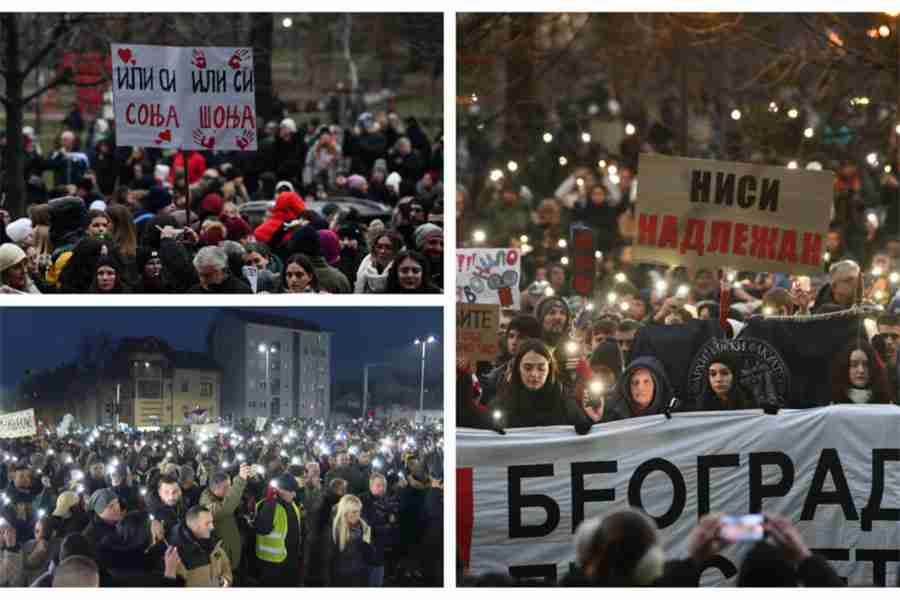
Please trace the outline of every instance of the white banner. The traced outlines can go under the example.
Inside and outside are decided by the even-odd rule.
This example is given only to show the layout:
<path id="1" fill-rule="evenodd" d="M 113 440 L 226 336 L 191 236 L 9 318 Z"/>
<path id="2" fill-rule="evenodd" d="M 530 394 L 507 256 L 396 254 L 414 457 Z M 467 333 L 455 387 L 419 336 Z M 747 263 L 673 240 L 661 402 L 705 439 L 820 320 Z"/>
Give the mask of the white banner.
<path id="1" fill-rule="evenodd" d="M 194 438 L 197 439 L 204 436 L 216 436 L 219 434 L 220 428 L 219 424 L 215 423 L 208 424 L 195 424 L 191 425 L 191 433 Z"/>
<path id="2" fill-rule="evenodd" d="M 464 429 L 457 432 L 457 544 L 473 575 L 498 571 L 518 577 L 563 577 L 574 560 L 573 529 L 581 520 L 639 505 L 658 521 L 668 557 L 686 558 L 689 535 L 701 515 L 712 512 L 740 515 L 764 511 L 783 514 L 795 523 L 811 550 L 820 550 L 850 585 L 897 585 L 900 536 L 900 406 L 841 406 L 785 411 L 769 416 L 758 410 L 705 413 L 676 413 L 669 421 L 663 416 L 644 417 L 595 426 L 588 435 L 578 436 L 571 428 L 559 427 L 507 430 L 507 435 Z M 734 585 L 736 569 L 750 544 L 730 546 L 704 573 L 702 585 Z"/>
<path id="3" fill-rule="evenodd" d="M 267 419 L 264 417 L 256 417 L 256 430 L 259 432 L 264 431 L 266 426 Z"/>
<path id="4" fill-rule="evenodd" d="M 236 47 L 181 47 L 111 44 L 112 64 L 112 81 L 117 145 L 203 150 L 257 150 L 256 134 L 255 85 L 252 48 Z"/>
<path id="5" fill-rule="evenodd" d="M 505 308 L 519 309 L 520 304 L 521 254 L 517 248 L 497 248 L 489 249 L 457 249 L 457 277 L 456 281 L 457 303 L 480 304 L 498 304 Z"/>
<path id="6" fill-rule="evenodd" d="M 27 410 L 4 414 L 0 414 L 0 439 L 7 438 L 13 438 L 33 436 L 37 434 L 37 427 L 33 408 Z"/>

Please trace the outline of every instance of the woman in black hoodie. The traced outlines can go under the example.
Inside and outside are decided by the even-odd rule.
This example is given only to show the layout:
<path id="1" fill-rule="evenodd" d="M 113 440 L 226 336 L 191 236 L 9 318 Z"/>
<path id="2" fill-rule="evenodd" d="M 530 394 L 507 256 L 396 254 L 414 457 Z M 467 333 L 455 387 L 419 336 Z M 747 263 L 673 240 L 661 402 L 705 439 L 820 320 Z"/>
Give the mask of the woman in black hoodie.
<path id="1" fill-rule="evenodd" d="M 574 387 L 563 384 L 559 377 L 557 364 L 553 355 L 545 343 L 538 339 L 528 338 L 519 343 L 517 353 L 501 380 L 497 397 L 488 406 L 496 425 L 503 428 L 522 427 L 537 427 L 557 425 L 573 425 L 579 433 L 586 433 L 593 423 L 577 401 Z"/>
<path id="2" fill-rule="evenodd" d="M 653 356 L 641 356 L 630 363 L 617 384 L 617 393 L 612 402 L 605 408 L 604 421 L 612 421 L 634 417 L 663 414 L 673 400 L 673 389 L 669 381 L 662 363 Z"/>

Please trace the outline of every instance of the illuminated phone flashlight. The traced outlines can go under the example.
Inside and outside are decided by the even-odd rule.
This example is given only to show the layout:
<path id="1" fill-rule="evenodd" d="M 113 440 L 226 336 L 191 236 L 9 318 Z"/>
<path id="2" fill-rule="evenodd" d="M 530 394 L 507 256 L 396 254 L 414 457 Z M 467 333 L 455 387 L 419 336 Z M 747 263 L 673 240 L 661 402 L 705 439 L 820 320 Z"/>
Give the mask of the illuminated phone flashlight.
<path id="1" fill-rule="evenodd" d="M 689 287 L 686 285 L 681 285 L 677 288 L 676 295 L 679 298 L 686 298 L 689 294 Z"/>
<path id="2" fill-rule="evenodd" d="M 871 274 L 876 277 L 880 277 L 883 273 L 881 268 L 879 267 L 873 267 Z"/>
<path id="3" fill-rule="evenodd" d="M 569 258 L 564 256 L 560 259 L 560 263 L 564 266 L 568 266 L 569 264 Z"/>
<path id="4" fill-rule="evenodd" d="M 501 420 L 503 415 L 501 410 L 495 410 L 492 415 L 494 420 L 496 421 L 500 421 Z"/>
<path id="5" fill-rule="evenodd" d="M 269 483 L 270 486 L 275 489 L 278 489 L 277 479 L 272 479 Z"/>
<path id="6" fill-rule="evenodd" d="M 147 493 L 147 488 L 142 487 L 141 489 L 140 487 L 140 494 L 141 496 L 145 496 Z"/>
<path id="7" fill-rule="evenodd" d="M 627 280 L 627 276 L 623 273 L 620 272 L 615 275 L 615 280 L 619 283 L 623 283 Z"/>
<path id="8" fill-rule="evenodd" d="M 309 439 L 313 438 L 315 434 L 314 434 L 313 430 L 309 429 L 307 432 L 307 438 Z"/>
<path id="9" fill-rule="evenodd" d="M 152 522 L 156 520 L 155 515 L 151 514 L 149 516 L 149 520 Z"/>
<path id="10" fill-rule="evenodd" d="M 405 479 L 405 475 L 403 471 L 399 471 L 398 473 L 398 477 L 401 479 Z"/>
<path id="11" fill-rule="evenodd" d="M 171 452 L 167 452 L 166 457 L 170 459 L 173 457 L 173 453 Z"/>
<path id="12" fill-rule="evenodd" d="M 228 462 L 225 462 L 221 463 L 222 468 L 227 469 L 228 469 L 230 465 L 229 464 Z"/>
<path id="13" fill-rule="evenodd" d="M 774 310 L 771 306 L 767 306 L 763 308 L 763 314 L 766 316 L 770 316 L 774 314 Z"/>
<path id="14" fill-rule="evenodd" d="M 598 395 L 604 392 L 604 386 L 602 382 L 598 380 L 592 380 L 589 385 L 589 389 L 592 395 Z"/>
<path id="15" fill-rule="evenodd" d="M 527 244 L 529 241 L 529 237 L 526 235 L 521 235 L 520 238 L 520 242 L 523 244 Z"/>
<path id="16" fill-rule="evenodd" d="M 627 302 L 623 302 L 620 304 L 620 308 L 624 313 L 624 311 L 628 311 L 630 307 L 630 304 Z"/>
<path id="17" fill-rule="evenodd" d="M 85 492 L 85 488 L 84 485 L 80 484 L 79 483 L 76 487 L 76 491 L 79 493 L 83 493 Z"/>
<path id="18" fill-rule="evenodd" d="M 107 474 L 111 475 L 116 472 L 116 467 L 112 465 L 109 465 L 107 468 Z"/>
<path id="19" fill-rule="evenodd" d="M 287 458 L 289 455 L 286 450 L 282 450 L 279 455 L 283 458 Z"/>
<path id="20" fill-rule="evenodd" d="M 379 469 L 383 468 L 383 461 L 379 458 L 375 458 L 372 463 L 374 468 Z"/>
<path id="21" fill-rule="evenodd" d="M 884 298 L 884 294 L 882 290 L 876 290 L 874 293 L 874 298 L 879 301 L 880 301 Z"/>
<path id="22" fill-rule="evenodd" d="M 869 213 L 867 218 L 869 223 L 876 227 L 878 226 L 878 217 L 873 213 Z"/>
<path id="23" fill-rule="evenodd" d="M 655 284 L 655 288 L 658 294 L 665 294 L 668 289 L 668 285 L 665 280 L 659 279 Z"/>
<path id="24" fill-rule="evenodd" d="M 896 272 L 891 272 L 889 276 L 889 279 L 890 283 L 895 285 L 900 282 L 900 273 Z"/>
<path id="25" fill-rule="evenodd" d="M 48 512 L 44 509 L 39 509 L 38 512 L 38 517 L 39 519 L 45 517 L 47 513 Z"/>
<path id="26" fill-rule="evenodd" d="M 71 478 L 75 481 L 79 481 L 83 479 L 84 478 L 84 474 L 82 471 L 78 470 L 73 470 L 71 473 Z"/>
<path id="27" fill-rule="evenodd" d="M 602 260 L 603 256 L 603 252 L 598 250 L 594 252 L 595 259 L 600 260 Z"/>
<path id="28" fill-rule="evenodd" d="M 831 258 L 830 252 L 825 252 L 823 255 L 823 259 L 825 262 L 829 262 Z"/>
<path id="29" fill-rule="evenodd" d="M 555 292 L 553 288 L 549 286 L 548 285 L 545 289 L 544 294 L 546 297 L 550 297 L 554 296 Z"/>
<path id="30" fill-rule="evenodd" d="M 242 453 L 238 453 L 240 454 L 237 454 L 236 458 L 238 462 L 244 462 L 246 459 L 245 455 Z"/>
<path id="31" fill-rule="evenodd" d="M 593 311 L 594 309 L 594 304 L 592 303 L 588 303 L 585 308 L 586 311 Z"/>
<path id="32" fill-rule="evenodd" d="M 484 230 L 479 230 L 473 231 L 473 241 L 477 243 L 484 243 L 486 240 L 486 234 Z"/>
<path id="33" fill-rule="evenodd" d="M 569 355 L 574 355 L 578 353 L 579 349 L 579 344 L 575 341 L 569 341 L 566 345 L 566 350 Z"/>
<path id="34" fill-rule="evenodd" d="M 567 240 L 563 239 L 559 239 L 561 240 L 558 240 L 558 247 L 562 249 L 568 248 L 567 247 Z"/>
<path id="35" fill-rule="evenodd" d="M 264 467 L 260 465 L 257 465 L 256 470 L 257 474 L 261 476 L 265 474 L 265 472 L 266 472 Z"/>
<path id="36" fill-rule="evenodd" d="M 607 295 L 607 303 L 611 305 L 615 303 L 617 299 L 617 296 L 615 292 L 609 292 Z"/>
<path id="37" fill-rule="evenodd" d="M 55 453 L 53 449 L 48 449 L 47 454 L 49 456 L 53 456 Z"/>
<path id="38" fill-rule="evenodd" d="M 294 456 L 291 461 L 291 464 L 297 466 L 295 465 L 300 465 L 302 464 L 302 460 L 299 456 Z"/>
<path id="39" fill-rule="evenodd" d="M 201 453 L 205 454 L 208 453 L 209 449 L 208 447 L 204 445 L 205 446 L 201 446 Z"/>

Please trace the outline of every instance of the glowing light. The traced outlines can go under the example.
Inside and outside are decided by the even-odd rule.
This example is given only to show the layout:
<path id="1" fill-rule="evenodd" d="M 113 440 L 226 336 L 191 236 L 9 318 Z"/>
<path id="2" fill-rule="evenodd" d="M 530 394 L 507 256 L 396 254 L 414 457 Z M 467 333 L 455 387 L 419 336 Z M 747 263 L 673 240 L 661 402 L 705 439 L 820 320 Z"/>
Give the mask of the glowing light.
<path id="1" fill-rule="evenodd" d="M 627 136 L 631 136 L 635 134 L 636 132 L 636 128 L 633 124 L 629 123 L 625 125 L 625 133 Z"/>
<path id="2" fill-rule="evenodd" d="M 569 264 L 569 258 L 567 257 L 562 257 L 560 260 L 561 264 L 564 266 L 568 266 Z"/>
<path id="3" fill-rule="evenodd" d="M 591 134 L 587 132 L 582 132 L 581 137 L 582 142 L 586 143 L 590 143 L 591 139 Z"/>
<path id="4" fill-rule="evenodd" d="M 558 247 L 562 249 L 568 248 L 567 247 L 567 242 L 565 239 L 562 239 L 558 240 Z"/>
<path id="5" fill-rule="evenodd" d="M 585 308 L 588 311 L 593 311 L 594 309 L 594 304 L 592 303 L 588 303 Z"/>
<path id="6" fill-rule="evenodd" d="M 600 260 L 603 258 L 603 252 L 598 250 L 594 252 L 595 259 Z"/>
<path id="7" fill-rule="evenodd" d="M 507 164 L 507 169 L 511 172 L 516 172 L 518 168 L 518 164 L 514 161 L 509 161 Z"/>
<path id="8" fill-rule="evenodd" d="M 796 108 L 793 108 L 789 109 L 787 114 L 790 119 L 795 119 L 799 116 L 799 112 Z"/>
<path id="9" fill-rule="evenodd" d="M 502 412 L 499 410 L 495 410 L 493 413 L 493 419 L 497 421 L 501 420 L 502 418 Z"/>
<path id="10" fill-rule="evenodd" d="M 502 170 L 498 169 L 495 169 L 491 171 L 490 176 L 491 181 L 496 182 L 503 178 L 503 174 Z"/>
<path id="11" fill-rule="evenodd" d="M 598 161 L 598 168 L 601 169 L 605 169 L 607 165 L 607 164 L 605 160 L 602 160 Z M 898 129 L 900 129 L 900 126 L 898 126 Z"/>
<path id="12" fill-rule="evenodd" d="M 689 294 L 690 290 L 687 285 L 682 284 L 677 288 L 676 292 L 676 296 L 680 298 L 686 298 Z"/>
<path id="13" fill-rule="evenodd" d="M 884 172 L 887 173 L 891 173 L 892 171 L 892 166 L 890 165 L 885 165 L 884 168 Z"/>
<path id="14" fill-rule="evenodd" d="M 876 290 L 874 293 L 874 298 L 878 301 L 879 301 L 883 300 L 884 296 L 884 294 L 882 290 Z"/>
<path id="15" fill-rule="evenodd" d="M 473 240 L 477 243 L 484 243 L 486 240 L 486 234 L 484 230 L 475 230 L 473 233 Z"/>
<path id="16" fill-rule="evenodd" d="M 655 288 L 658 294 L 664 294 L 667 292 L 668 286 L 667 282 L 663 280 L 660 280 L 655 283 Z"/>
<path id="17" fill-rule="evenodd" d="M 566 166 L 568 162 L 567 158 L 564 156 L 560 156 L 558 160 L 560 166 Z"/>
<path id="18" fill-rule="evenodd" d="M 808 170 L 819 171 L 823 170 L 823 167 L 821 163 L 817 161 L 812 161 L 806 165 L 806 169 Z"/>
<path id="19" fill-rule="evenodd" d="M 774 309 L 770 306 L 766 306 L 763 310 L 763 314 L 766 316 L 770 316 L 774 313 Z"/>
<path id="20" fill-rule="evenodd" d="M 829 252 L 826 251 L 823 255 L 823 259 L 825 262 L 829 262 L 831 257 Z"/>
<path id="21" fill-rule="evenodd" d="M 772 101 L 771 103 L 770 101 L 768 108 L 769 112 L 776 113 L 778 112 L 779 108 L 776 102 Z"/>
<path id="22" fill-rule="evenodd" d="M 548 286 L 545 290 L 544 294 L 546 297 L 550 297 L 554 296 L 555 292 L 552 288 Z"/>
<path id="23" fill-rule="evenodd" d="M 878 225 L 878 220 L 877 216 L 873 213 L 870 213 L 867 218 L 868 222 L 876 226 Z"/>
<path id="24" fill-rule="evenodd" d="M 615 281 L 619 283 L 623 283 L 627 281 L 627 276 L 623 273 L 620 272 L 615 275 Z"/>
<path id="25" fill-rule="evenodd" d="M 612 305 L 616 302 L 617 296 L 615 292 L 611 292 L 607 294 L 607 300 L 608 304 Z"/>
<path id="26" fill-rule="evenodd" d="M 630 306 L 631 305 L 627 302 L 622 302 L 620 305 L 620 309 L 624 312 L 629 310 Z"/>
<path id="27" fill-rule="evenodd" d="M 546 143 L 551 143 L 553 140 L 553 135 L 549 132 L 545 132 L 542 137 L 543 141 Z"/>
<path id="28" fill-rule="evenodd" d="M 798 164 L 796 160 L 791 161 L 787 163 L 787 168 L 790 169 L 796 169 L 798 168 Z"/>
<path id="29" fill-rule="evenodd" d="M 608 173 L 611 175 L 615 175 L 619 172 L 616 165 L 610 165 L 608 168 Z"/>
<path id="30" fill-rule="evenodd" d="M 524 235 L 520 236 L 520 242 L 524 244 L 527 244 L 529 240 L 529 238 L 527 235 Z"/>
<path id="31" fill-rule="evenodd" d="M 282 24 L 284 28 L 288 29 L 292 27 L 293 23 L 292 19 L 288 17 L 283 19 Z"/>
<path id="32" fill-rule="evenodd" d="M 866 159 L 869 164 L 873 166 L 877 165 L 878 161 L 878 157 L 876 152 L 872 152 L 868 154 L 867 153 Z"/>
<path id="33" fill-rule="evenodd" d="M 578 343 L 574 341 L 569 341 L 566 345 L 566 350 L 568 354 L 573 355 L 577 353 L 579 349 Z"/>
<path id="34" fill-rule="evenodd" d="M 900 283 L 900 273 L 896 272 L 892 272 L 889 276 L 889 281 L 893 284 L 895 284 Z"/>
<path id="35" fill-rule="evenodd" d="M 597 380 L 593 380 L 590 384 L 590 390 L 592 394 L 599 394 L 604 391 L 604 387 L 602 382 Z"/>
<path id="36" fill-rule="evenodd" d="M 734 109 L 731 113 L 731 118 L 736 121 L 741 119 L 742 114 L 740 110 L 736 109 Z"/>
<path id="37" fill-rule="evenodd" d="M 890 36 L 891 32 L 890 28 L 886 25 L 883 25 L 878 28 L 878 32 L 881 37 L 886 38 Z"/>

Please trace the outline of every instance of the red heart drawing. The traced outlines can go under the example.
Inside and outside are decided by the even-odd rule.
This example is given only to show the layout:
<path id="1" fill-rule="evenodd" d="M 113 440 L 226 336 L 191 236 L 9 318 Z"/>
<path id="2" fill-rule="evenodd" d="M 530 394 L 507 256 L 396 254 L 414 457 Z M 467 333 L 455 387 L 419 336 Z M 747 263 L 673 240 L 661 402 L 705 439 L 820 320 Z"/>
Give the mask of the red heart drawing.
<path id="1" fill-rule="evenodd" d="M 158 138 L 167 142 L 171 142 L 172 136 L 171 131 L 168 129 L 159 134 Z"/>
<path id="2" fill-rule="evenodd" d="M 123 62 L 127 64 L 132 58 L 132 51 L 129 49 L 120 48 L 117 52 L 119 57 Z"/>

